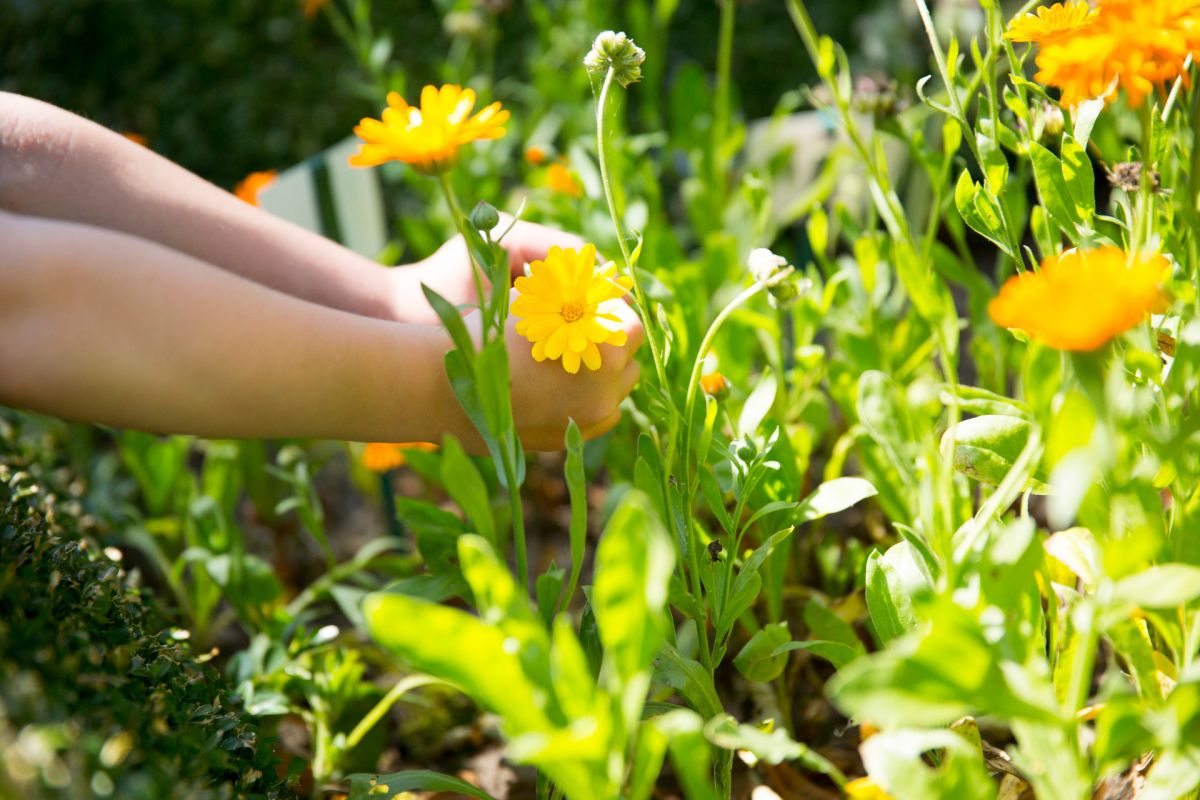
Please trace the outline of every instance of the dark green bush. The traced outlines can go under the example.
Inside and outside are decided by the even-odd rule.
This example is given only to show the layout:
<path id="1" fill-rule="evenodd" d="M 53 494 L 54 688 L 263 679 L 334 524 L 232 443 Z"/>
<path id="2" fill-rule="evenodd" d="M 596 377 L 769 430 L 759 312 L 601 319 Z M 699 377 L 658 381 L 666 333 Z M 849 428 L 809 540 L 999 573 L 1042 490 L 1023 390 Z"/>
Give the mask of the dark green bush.
<path id="1" fill-rule="evenodd" d="M 133 800 L 171 798 L 287 798 L 293 794 L 277 772 L 277 758 L 235 702 L 217 671 L 193 658 L 166 627 L 150 600 L 131 587 L 120 565 L 98 552 L 80 503 L 52 490 L 68 483 L 66 470 L 47 470 L 36 464 L 26 470 L 14 454 L 15 432 L 0 421 L 0 797 L 38 798 L 111 797 Z"/>

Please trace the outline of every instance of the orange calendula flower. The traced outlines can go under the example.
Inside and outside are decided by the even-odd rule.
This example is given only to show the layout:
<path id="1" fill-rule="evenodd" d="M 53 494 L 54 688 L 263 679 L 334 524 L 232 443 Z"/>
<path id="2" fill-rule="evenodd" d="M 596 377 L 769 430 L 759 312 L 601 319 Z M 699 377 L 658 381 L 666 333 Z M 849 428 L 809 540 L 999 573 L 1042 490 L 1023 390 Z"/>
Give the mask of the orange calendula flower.
<path id="1" fill-rule="evenodd" d="M 1091 24 L 1099 13 L 1092 9 L 1086 0 L 1071 0 L 1066 3 L 1057 3 L 1048 7 L 1044 6 L 1037 8 L 1035 12 L 1026 13 L 1014 19 L 1005 35 L 1010 41 L 1040 43 L 1061 35 L 1074 33 Z"/>
<path id="2" fill-rule="evenodd" d="M 1130 257 L 1118 247 L 1106 247 L 1089 251 L 1075 251 L 1046 259 L 1038 273 L 1026 273 L 1011 278 L 989 304 L 989 315 L 1000 326 L 1026 331 L 1032 338 L 1056 349 L 1074 351 L 1092 351 L 1144 320 L 1151 311 L 1163 311 L 1166 296 L 1160 286 L 1171 270 L 1169 261 L 1160 255 Z"/>
<path id="3" fill-rule="evenodd" d="M 1058 34 L 1042 41 L 1036 61 L 1039 70 L 1035 77 L 1040 83 L 1060 89 L 1062 105 L 1071 106 L 1095 97 L 1114 98 L 1119 87 L 1132 107 L 1140 107 L 1146 97 L 1182 76 L 1186 80 L 1184 65 L 1189 55 L 1200 56 L 1200 0 L 1106 0 L 1098 7 L 1095 19 L 1071 33 Z"/>
<path id="4" fill-rule="evenodd" d="M 582 197 L 582 187 L 567 165 L 561 162 L 557 162 L 548 166 L 546 177 L 548 188 L 553 192 L 574 197 Z"/>
<path id="5" fill-rule="evenodd" d="M 362 456 L 362 463 L 367 469 L 381 473 L 390 471 L 404 465 L 406 461 L 405 450 L 419 450 L 425 452 L 431 452 L 437 449 L 437 445 L 425 442 L 409 442 L 407 443 L 368 443 L 364 449 Z"/>
<path id="6" fill-rule="evenodd" d="M 524 156 L 526 162 L 533 166 L 540 166 L 546 163 L 548 155 L 545 148 L 537 145 L 530 145 L 525 149 Z"/>
<path id="7" fill-rule="evenodd" d="M 632 278 L 617 275 L 614 263 L 597 268 L 595 245 L 588 244 L 579 250 L 551 247 L 545 259 L 530 263 L 530 275 L 517 278 L 515 285 L 519 295 L 512 305 L 512 315 L 520 319 L 515 330 L 533 343 L 532 354 L 536 361 L 560 359 L 565 370 L 573 374 L 578 372 L 581 363 L 594 371 L 601 366 L 600 344 L 625 345 L 627 336 L 615 311 L 632 284 Z"/>
<path id="8" fill-rule="evenodd" d="M 243 201 L 255 206 L 259 205 L 259 193 L 273 183 L 277 176 L 277 172 L 273 170 L 254 172 L 249 175 L 234 188 L 234 194 Z"/>
<path id="9" fill-rule="evenodd" d="M 728 381 L 722 373 L 715 371 L 701 376 L 700 381 L 701 389 L 707 394 L 716 396 L 728 388 Z"/>
<path id="10" fill-rule="evenodd" d="M 496 101 L 472 116 L 476 101 L 475 91 L 454 85 L 445 85 L 440 88 L 427 84 L 422 90 L 419 107 L 411 106 L 396 92 L 388 93 L 388 108 L 383 110 L 381 120 L 365 118 L 353 130 L 364 142 L 359 152 L 348 160 L 351 165 L 369 167 L 395 160 L 408 164 L 427 174 L 436 173 L 452 164 L 461 146 L 476 140 L 495 140 L 505 135 L 504 124 L 511 115 Z"/>
<path id="11" fill-rule="evenodd" d="M 848 782 L 844 788 L 847 800 L 891 800 L 890 796 L 872 779 L 868 777 L 861 777 Z"/>

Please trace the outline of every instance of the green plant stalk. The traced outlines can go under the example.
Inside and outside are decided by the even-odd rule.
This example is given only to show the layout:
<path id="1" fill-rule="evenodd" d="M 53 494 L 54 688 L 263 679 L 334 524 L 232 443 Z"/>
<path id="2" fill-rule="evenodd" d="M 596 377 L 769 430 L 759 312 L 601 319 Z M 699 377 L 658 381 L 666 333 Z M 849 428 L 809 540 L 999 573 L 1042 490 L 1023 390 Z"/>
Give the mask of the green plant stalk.
<path id="1" fill-rule="evenodd" d="M 456 229 L 463 238 L 465 246 L 467 239 L 464 227 L 466 218 L 463 213 L 451 180 L 448 170 L 440 170 L 437 175 L 439 183 L 448 206 Z M 482 277 L 482 267 L 476 262 L 467 245 L 468 260 L 470 260 L 472 276 L 476 290 L 477 303 L 482 315 L 485 307 L 485 296 Z M 489 340 L 489 327 L 485 324 L 481 326 L 482 332 L 482 345 L 486 346 Z"/>
<path id="2" fill-rule="evenodd" d="M 506 478 L 516 559 L 522 587 L 528 592 L 529 576 L 523 509 L 517 478 L 516 461 L 515 456 L 506 437 L 496 437 L 501 455 L 501 466 Z M 465 243 L 467 238 L 465 228 L 466 221 L 447 170 L 438 173 L 438 179 L 457 228 Z M 483 270 L 467 247 L 480 310 L 484 323 L 481 327 L 482 333 L 482 345 L 486 346 L 490 340 L 489 322 L 483 286 Z M 506 308 L 498 316 L 501 329 L 494 332 L 497 336 L 503 336 L 503 326 L 506 316 Z M 509 424 L 513 425 L 510 412 Z"/>
<path id="3" fill-rule="evenodd" d="M 607 132 L 604 122 L 609 102 L 610 92 L 615 76 L 615 69 L 610 66 L 606 73 L 597 101 L 596 118 L 596 132 L 597 154 L 602 186 L 620 250 L 625 265 L 631 277 L 638 309 L 642 320 L 660 386 L 669 398 L 669 390 L 657 327 L 630 253 L 615 198 L 607 156 Z"/>
<path id="4" fill-rule="evenodd" d="M 979 145 L 969 124 L 963 104 L 958 92 L 951 80 L 945 55 L 942 50 L 926 0 L 915 0 L 916 5 L 928 38 L 940 76 L 947 90 L 951 104 L 951 109 L 963 132 L 963 136 L 979 168 L 986 174 L 986 167 Z M 998 204 L 1013 258 L 1019 270 L 1024 272 L 1024 266 L 1020 240 L 1003 198 L 998 198 Z M 998 120 L 993 116 L 993 128 L 998 127 Z M 991 92 L 991 79 L 989 74 L 989 95 Z"/>
<path id="5" fill-rule="evenodd" d="M 1137 205 L 1137 217 L 1134 228 L 1135 232 L 1131 252 L 1140 253 L 1148 244 L 1152 234 L 1155 206 L 1153 192 L 1154 123 L 1155 113 L 1152 105 L 1147 101 L 1141 109 L 1142 135 L 1142 168 Z"/>
<path id="6" fill-rule="evenodd" d="M 341 748 L 343 752 L 351 750 L 359 744 L 362 740 L 396 702 L 408 692 L 422 686 L 434 684 L 446 684 L 444 680 L 428 675 L 411 675 L 399 681 L 368 711 L 347 736 L 344 744 Z"/>

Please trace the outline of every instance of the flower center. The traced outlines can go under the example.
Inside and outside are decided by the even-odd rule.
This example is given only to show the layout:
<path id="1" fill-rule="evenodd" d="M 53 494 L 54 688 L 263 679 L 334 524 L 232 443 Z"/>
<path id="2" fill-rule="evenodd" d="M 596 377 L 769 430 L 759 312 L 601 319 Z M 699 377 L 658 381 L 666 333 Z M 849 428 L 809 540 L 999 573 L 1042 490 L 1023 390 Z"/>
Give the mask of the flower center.
<path id="1" fill-rule="evenodd" d="M 583 303 L 578 301 L 567 301 L 562 307 L 560 314 L 566 322 L 571 323 L 579 320 L 585 315 L 586 309 Z"/>

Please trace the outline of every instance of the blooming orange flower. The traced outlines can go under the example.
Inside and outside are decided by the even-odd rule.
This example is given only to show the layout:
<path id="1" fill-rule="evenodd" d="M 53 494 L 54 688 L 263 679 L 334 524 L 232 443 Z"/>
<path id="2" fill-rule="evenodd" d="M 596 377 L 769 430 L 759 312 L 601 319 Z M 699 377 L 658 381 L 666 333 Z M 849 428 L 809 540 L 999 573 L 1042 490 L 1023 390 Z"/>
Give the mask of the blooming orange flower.
<path id="1" fill-rule="evenodd" d="M 454 85 L 445 85 L 440 88 L 428 85 L 421 91 L 420 108 L 411 106 L 396 92 L 388 93 L 388 108 L 383 110 L 381 120 L 365 118 L 353 130 L 364 142 L 359 152 L 349 159 L 350 165 L 370 167 L 394 160 L 409 164 L 427 174 L 438 172 L 452 164 L 460 146 L 476 140 L 491 140 L 501 138 L 505 133 L 504 124 L 511 116 L 497 101 L 471 116 L 476 100 L 475 91 Z"/>
<path id="2" fill-rule="evenodd" d="M 1026 13 L 1014 19 L 1005 35 L 1010 41 L 1040 43 L 1057 36 L 1073 33 L 1091 24 L 1099 13 L 1092 9 L 1086 0 L 1071 0 L 1066 3 L 1057 3 L 1048 7 L 1044 6 L 1037 8 L 1035 12 Z"/>
<path id="3" fill-rule="evenodd" d="M 536 145 L 530 145 L 525 149 L 524 156 L 526 162 L 533 166 L 540 166 L 546 162 L 547 158 L 547 153 L 544 147 Z"/>
<path id="4" fill-rule="evenodd" d="M 582 187 L 565 163 L 557 162 L 548 166 L 546 177 L 548 187 L 552 192 L 577 197 L 582 197 Z"/>
<path id="5" fill-rule="evenodd" d="M 406 462 L 405 450 L 417 450 L 425 452 L 430 452 L 437 449 L 437 445 L 425 442 L 409 442 L 407 443 L 370 443 L 366 445 L 362 455 L 362 463 L 369 470 L 380 473 L 387 472 L 400 467 Z"/>
<path id="6" fill-rule="evenodd" d="M 235 187 L 234 194 L 243 201 L 255 206 L 259 205 L 259 193 L 272 184 L 277 176 L 277 172 L 273 170 L 254 172 L 249 175 Z"/>
<path id="7" fill-rule="evenodd" d="M 1070 33 L 1062 33 L 1043 40 L 1036 62 L 1039 70 L 1035 77 L 1041 83 L 1061 89 L 1063 105 L 1071 106 L 1095 97 L 1114 98 L 1117 86 L 1121 89 L 1132 107 L 1139 107 L 1149 95 L 1182 75 L 1186 79 L 1184 64 L 1189 55 L 1200 56 L 1200 0 L 1103 0 L 1092 21 Z"/>
<path id="8" fill-rule="evenodd" d="M 517 278 L 514 285 L 519 295 L 511 307 L 512 314 L 520 319 L 515 330 L 533 343 L 532 354 L 536 361 L 560 359 L 565 370 L 573 374 L 578 372 L 581 362 L 594 371 L 602 365 L 598 344 L 624 345 L 627 338 L 614 307 L 633 284 L 630 277 L 616 275 L 616 266 L 611 264 L 597 268 L 595 245 L 587 244 L 579 250 L 551 247 L 545 259 L 530 263 L 530 275 Z"/>
<path id="9" fill-rule="evenodd" d="M 705 393 L 711 395 L 718 395 L 728 387 L 728 381 L 722 373 L 716 371 L 702 375 L 700 379 L 700 386 Z"/>
<path id="10" fill-rule="evenodd" d="M 1075 251 L 1046 259 L 1038 273 L 1027 273 L 1011 278 L 989 304 L 989 315 L 1000 326 L 1027 331 L 1032 338 L 1057 349 L 1075 351 L 1094 351 L 1116 336 L 1141 322 L 1150 312 L 1164 310 L 1165 295 L 1160 286 L 1169 273 L 1170 263 L 1161 255 L 1129 257 L 1123 250 L 1110 246 L 1090 251 Z"/>

